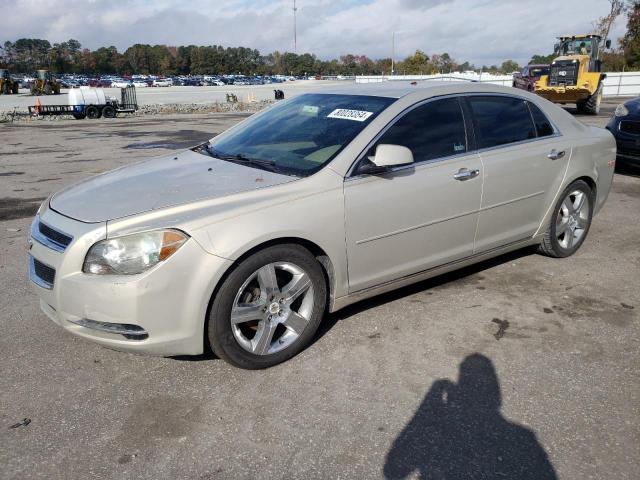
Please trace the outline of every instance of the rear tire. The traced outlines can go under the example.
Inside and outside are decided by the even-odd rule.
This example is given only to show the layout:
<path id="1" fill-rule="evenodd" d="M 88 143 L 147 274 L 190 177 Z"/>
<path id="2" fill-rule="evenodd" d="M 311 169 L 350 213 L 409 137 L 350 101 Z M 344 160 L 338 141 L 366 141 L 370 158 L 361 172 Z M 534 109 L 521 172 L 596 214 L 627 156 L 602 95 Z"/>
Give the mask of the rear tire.
<path id="1" fill-rule="evenodd" d="M 552 213 L 548 228 L 544 236 L 543 241 L 538 247 L 537 252 L 555 258 L 565 258 L 575 253 L 580 247 L 586 238 L 592 221 L 594 198 L 593 192 L 586 182 L 579 180 L 569 185 L 562 193 Z"/>
<path id="2" fill-rule="evenodd" d="M 116 116 L 116 111 L 114 107 L 110 105 L 106 105 L 102 110 L 102 114 L 104 118 L 115 118 Z"/>
<path id="3" fill-rule="evenodd" d="M 327 291 L 324 273 L 320 264 L 308 250 L 296 244 L 275 245 L 257 252 L 239 263 L 222 283 L 212 302 L 207 331 L 209 341 L 215 353 L 224 360 L 237 367 L 247 369 L 261 369 L 270 367 L 290 359 L 306 347 L 316 333 L 325 312 Z"/>
<path id="4" fill-rule="evenodd" d="M 98 107 L 91 105 L 86 108 L 85 113 L 87 118 L 92 119 L 97 119 L 100 117 L 101 113 Z"/>

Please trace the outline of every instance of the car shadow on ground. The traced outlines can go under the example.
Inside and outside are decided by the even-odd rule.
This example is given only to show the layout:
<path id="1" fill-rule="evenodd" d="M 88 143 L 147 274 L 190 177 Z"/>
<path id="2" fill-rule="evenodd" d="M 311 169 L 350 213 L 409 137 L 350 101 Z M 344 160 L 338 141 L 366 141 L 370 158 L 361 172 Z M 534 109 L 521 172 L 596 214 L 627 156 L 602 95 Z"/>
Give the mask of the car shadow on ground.
<path id="1" fill-rule="evenodd" d="M 417 474 L 419 479 L 481 479 L 556 480 L 557 476 L 545 450 L 538 441 L 534 432 L 525 427 L 509 421 L 500 414 L 501 392 L 496 371 L 490 359 L 483 355 L 476 353 L 466 357 L 460 365 L 458 383 L 446 379 L 439 379 L 433 383 L 416 413 L 394 441 L 385 459 L 384 476 L 388 479 L 403 479 Z"/>
<path id="2" fill-rule="evenodd" d="M 306 348 L 309 348 L 318 341 L 334 327 L 338 321 L 344 320 L 356 314 L 405 297 L 446 284 L 453 283 L 492 267 L 513 261 L 533 253 L 533 249 L 529 247 L 512 252 L 451 272 L 367 299 L 356 303 L 331 314 L 326 315 L 313 339 Z M 183 355 L 169 357 L 175 360 L 184 361 L 205 361 L 219 358 L 211 350 L 207 344 L 204 353 L 200 355 Z"/>
<path id="3" fill-rule="evenodd" d="M 451 284 L 483 271 L 502 264 L 510 262 L 535 253 L 531 246 L 496 257 L 444 274 L 361 301 L 346 307 L 325 317 L 313 342 L 314 343 L 324 336 L 339 321 L 344 320 L 356 314 L 409 296 L 447 284 Z"/>

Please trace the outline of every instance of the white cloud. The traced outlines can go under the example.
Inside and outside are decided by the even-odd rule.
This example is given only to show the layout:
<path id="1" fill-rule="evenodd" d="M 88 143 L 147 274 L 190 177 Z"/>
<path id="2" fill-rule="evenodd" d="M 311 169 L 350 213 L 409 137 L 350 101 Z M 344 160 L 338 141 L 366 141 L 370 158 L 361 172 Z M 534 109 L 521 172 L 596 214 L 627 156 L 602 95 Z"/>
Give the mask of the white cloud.
<path id="1" fill-rule="evenodd" d="M 298 52 L 312 52 L 323 58 L 334 58 L 345 53 L 364 54 L 374 58 L 390 56 L 392 31 L 396 31 L 396 58 L 402 58 L 419 48 L 428 53 L 447 52 L 459 61 L 468 60 L 477 64 L 496 64 L 509 57 L 524 63 L 533 53 L 549 53 L 558 34 L 590 32 L 593 19 L 606 14 L 608 2 L 601 0 L 577 0 L 530 2 L 519 0 L 356 0 L 337 2 L 329 0 L 298 0 Z M 45 38 L 57 43 L 73 37 L 89 48 L 114 45 L 122 50 L 134 43 L 179 45 L 196 44 L 201 45 L 248 46 L 265 52 L 293 50 L 293 25 L 292 0 L 232 0 L 221 2 L 202 0 L 20 0 L 0 0 L 0 41 L 28 37 Z M 619 19 L 610 37 L 616 39 L 624 30 L 624 19 Z"/>

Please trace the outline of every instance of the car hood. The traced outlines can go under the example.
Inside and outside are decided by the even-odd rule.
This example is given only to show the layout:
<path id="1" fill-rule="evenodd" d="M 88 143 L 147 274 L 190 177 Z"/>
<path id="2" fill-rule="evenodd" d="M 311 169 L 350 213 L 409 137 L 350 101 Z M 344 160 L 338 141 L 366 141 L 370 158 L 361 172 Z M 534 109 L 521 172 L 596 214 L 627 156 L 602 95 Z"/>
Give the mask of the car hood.
<path id="1" fill-rule="evenodd" d="M 296 178 L 214 158 L 190 150 L 181 153 L 153 159 L 112 171 L 83 181 L 57 193 L 50 199 L 50 208 L 64 215 L 87 223 L 102 222 L 167 207 L 185 204 L 193 201 L 213 198 L 276 185 L 296 180 Z"/>

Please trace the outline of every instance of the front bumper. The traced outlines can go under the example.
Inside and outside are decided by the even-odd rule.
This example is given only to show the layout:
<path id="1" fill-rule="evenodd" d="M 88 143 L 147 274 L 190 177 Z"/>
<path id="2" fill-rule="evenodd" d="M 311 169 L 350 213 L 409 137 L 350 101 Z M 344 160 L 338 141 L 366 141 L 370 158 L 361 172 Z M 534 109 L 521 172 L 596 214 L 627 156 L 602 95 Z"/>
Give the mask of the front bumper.
<path id="1" fill-rule="evenodd" d="M 640 135 L 634 135 L 620 131 L 620 121 L 626 117 L 619 118 L 614 116 L 609 122 L 606 127 L 614 136 L 616 140 L 617 153 L 616 157 L 619 164 L 627 164 L 636 166 L 640 166 Z"/>
<path id="2" fill-rule="evenodd" d="M 56 323 L 69 332 L 113 349 L 165 356 L 199 354 L 203 352 L 204 327 L 208 304 L 215 286 L 231 262 L 204 251 L 194 239 L 190 239 L 170 258 L 141 274 L 127 276 L 93 275 L 82 273 L 82 265 L 87 251 L 95 242 L 106 237 L 106 224 L 87 224 L 70 219 L 44 207 L 39 216 L 46 224 L 73 237 L 72 242 L 61 252 L 30 238 L 29 267 L 32 288 L 39 297 L 41 309 Z M 36 259 L 38 263 L 56 271 L 52 282 L 50 276 L 43 282 L 33 266 Z"/>

